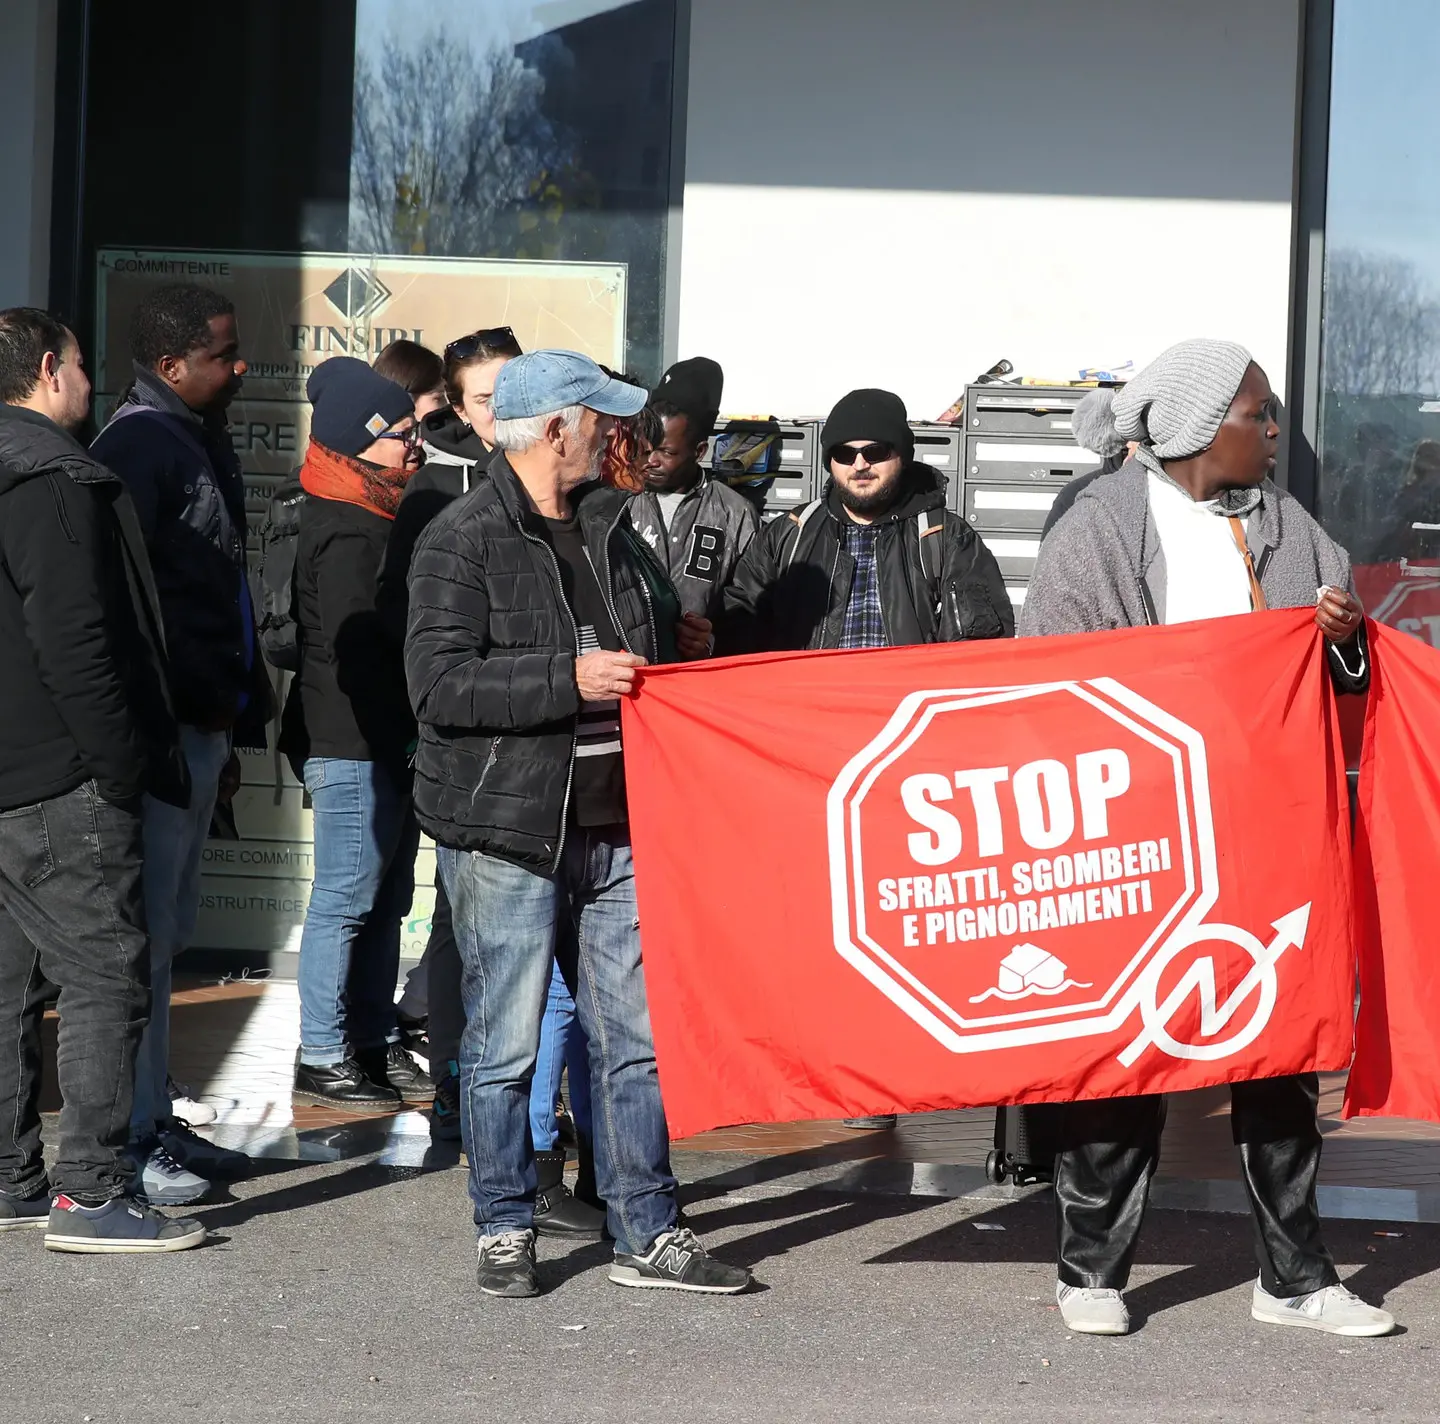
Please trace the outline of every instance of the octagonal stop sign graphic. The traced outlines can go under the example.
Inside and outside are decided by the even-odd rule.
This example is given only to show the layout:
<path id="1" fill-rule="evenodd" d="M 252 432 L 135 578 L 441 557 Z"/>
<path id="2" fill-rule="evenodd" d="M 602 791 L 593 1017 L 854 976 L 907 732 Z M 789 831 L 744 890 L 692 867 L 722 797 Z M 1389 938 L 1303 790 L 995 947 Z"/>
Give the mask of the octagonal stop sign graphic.
<path id="1" fill-rule="evenodd" d="M 1203 738 L 1184 722 L 1109 678 L 1016 687 L 920 691 L 905 697 L 882 732 L 847 765 L 829 792 L 827 811 L 835 945 L 840 954 L 927 1032 L 952 1051 L 974 1051 L 1110 1032 L 1130 1018 L 1166 944 L 1197 926 L 1219 894 Z"/>

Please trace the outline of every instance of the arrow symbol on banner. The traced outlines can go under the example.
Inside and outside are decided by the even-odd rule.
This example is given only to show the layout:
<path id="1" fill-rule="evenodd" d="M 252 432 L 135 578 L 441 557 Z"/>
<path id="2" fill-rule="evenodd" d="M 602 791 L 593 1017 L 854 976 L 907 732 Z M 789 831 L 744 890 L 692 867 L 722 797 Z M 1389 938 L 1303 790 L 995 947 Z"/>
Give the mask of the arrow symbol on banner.
<path id="1" fill-rule="evenodd" d="M 1267 976 L 1273 976 L 1278 960 L 1289 947 L 1303 948 L 1312 904 L 1309 902 L 1271 923 L 1276 935 L 1268 945 L 1261 945 L 1253 935 L 1228 926 L 1201 926 L 1199 935 L 1211 930 L 1211 937 L 1241 944 L 1253 957 L 1252 966 L 1222 1005 L 1217 1005 L 1214 958 L 1207 956 L 1196 960 L 1162 1004 L 1140 1002 L 1144 1026 L 1138 1036 L 1118 1055 L 1121 1064 L 1130 1067 L 1159 1036 L 1170 1037 L 1164 1029 L 1192 992 L 1198 992 L 1200 1003 L 1200 1032 L 1203 1038 L 1212 1038 L 1227 1026 L 1247 997 L 1263 986 Z M 1173 953 L 1156 966 L 1156 984 L 1160 970 L 1174 957 Z M 1191 943 L 1204 942 L 1199 937 Z M 1180 945 L 1176 953 L 1188 946 Z"/>

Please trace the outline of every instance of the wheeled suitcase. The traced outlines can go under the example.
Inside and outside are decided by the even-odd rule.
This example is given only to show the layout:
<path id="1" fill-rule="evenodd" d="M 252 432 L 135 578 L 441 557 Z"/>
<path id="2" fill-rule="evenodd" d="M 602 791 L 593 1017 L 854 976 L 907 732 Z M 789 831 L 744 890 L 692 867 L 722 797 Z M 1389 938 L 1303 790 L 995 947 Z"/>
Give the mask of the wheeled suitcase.
<path id="1" fill-rule="evenodd" d="M 996 1108 L 993 1148 L 986 1156 L 986 1177 L 997 1185 L 1009 1181 L 1018 1186 L 1053 1182 L 1055 1158 L 1060 1149 L 1065 1104 L 1033 1104 Z"/>

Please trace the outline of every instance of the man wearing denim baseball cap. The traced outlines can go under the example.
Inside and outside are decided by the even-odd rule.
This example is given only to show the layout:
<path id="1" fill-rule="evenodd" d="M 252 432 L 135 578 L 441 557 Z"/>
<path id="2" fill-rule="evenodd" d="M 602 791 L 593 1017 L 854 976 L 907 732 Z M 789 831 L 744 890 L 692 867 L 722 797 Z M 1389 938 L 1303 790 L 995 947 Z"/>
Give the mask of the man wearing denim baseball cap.
<path id="1" fill-rule="evenodd" d="M 750 1285 L 749 1273 L 716 1261 L 679 1221 L 642 972 L 617 701 L 632 691 L 637 667 L 675 658 L 679 603 L 665 573 L 625 518 L 627 495 L 597 482 L 614 421 L 640 412 L 649 393 L 611 377 L 578 352 L 543 350 L 514 358 L 498 372 L 493 395 L 498 454 L 482 478 L 425 529 L 412 561 L 405 661 L 411 700 L 419 722 L 414 801 L 421 824 L 435 839 L 462 960 L 467 1023 L 460 1054 L 461 1121 L 479 1242 L 477 1283 L 488 1296 L 523 1297 L 539 1294 L 534 1251 L 535 1166 L 527 1107 L 551 967 L 557 956 L 590 1043 L 597 1185 L 616 1246 L 609 1279 L 618 1284 L 734 1295 Z"/>

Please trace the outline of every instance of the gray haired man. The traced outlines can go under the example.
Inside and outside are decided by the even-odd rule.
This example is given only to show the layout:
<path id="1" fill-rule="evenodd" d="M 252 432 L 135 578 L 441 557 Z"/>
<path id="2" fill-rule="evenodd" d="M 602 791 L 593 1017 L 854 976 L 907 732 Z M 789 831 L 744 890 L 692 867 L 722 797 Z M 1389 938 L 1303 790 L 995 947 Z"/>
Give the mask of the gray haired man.
<path id="1" fill-rule="evenodd" d="M 478 1283 L 484 1294 L 518 1297 L 538 1295 L 533 1230 L 536 1171 L 527 1115 L 544 1002 L 557 951 L 590 1046 L 597 1185 L 617 1247 L 609 1278 L 618 1285 L 734 1295 L 750 1284 L 749 1272 L 717 1262 L 679 1220 L 642 971 L 617 700 L 633 691 L 637 667 L 675 656 L 679 603 L 664 571 L 625 518 L 626 495 L 595 483 L 614 421 L 638 414 L 648 396 L 574 352 L 541 351 L 518 357 L 501 369 L 494 388 L 497 456 L 482 479 L 427 526 L 411 567 L 406 671 L 420 732 L 415 781 L 416 814 L 436 841 L 463 965 L 467 1023 L 460 1050 L 461 1118 L 479 1246 Z M 556 936 L 567 920 L 576 933 Z"/>

